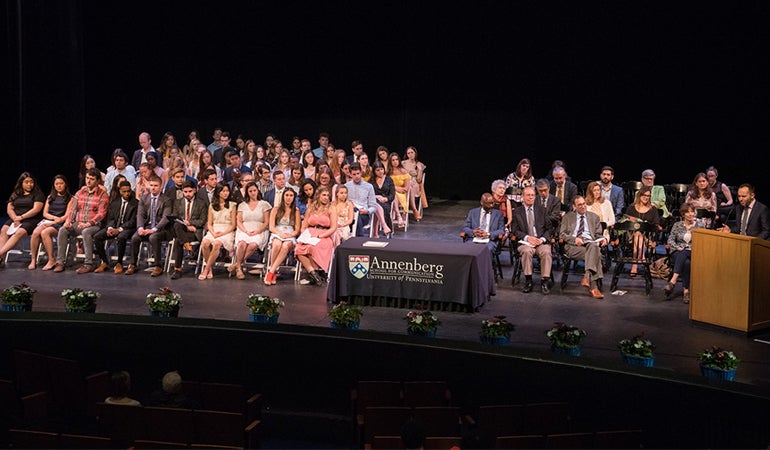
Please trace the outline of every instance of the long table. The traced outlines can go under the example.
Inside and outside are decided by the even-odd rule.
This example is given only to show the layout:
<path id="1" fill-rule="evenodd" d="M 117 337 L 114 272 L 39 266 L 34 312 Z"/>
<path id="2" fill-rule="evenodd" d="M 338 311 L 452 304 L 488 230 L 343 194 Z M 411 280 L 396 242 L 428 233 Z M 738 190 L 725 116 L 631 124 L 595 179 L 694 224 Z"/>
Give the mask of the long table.
<path id="1" fill-rule="evenodd" d="M 460 304 L 474 310 L 488 301 L 496 291 L 491 255 L 486 245 L 415 240 L 376 240 L 364 237 L 355 237 L 342 242 L 336 249 L 330 274 L 327 295 L 329 300 L 336 302 L 352 296 L 375 297 L 388 297 Z"/>

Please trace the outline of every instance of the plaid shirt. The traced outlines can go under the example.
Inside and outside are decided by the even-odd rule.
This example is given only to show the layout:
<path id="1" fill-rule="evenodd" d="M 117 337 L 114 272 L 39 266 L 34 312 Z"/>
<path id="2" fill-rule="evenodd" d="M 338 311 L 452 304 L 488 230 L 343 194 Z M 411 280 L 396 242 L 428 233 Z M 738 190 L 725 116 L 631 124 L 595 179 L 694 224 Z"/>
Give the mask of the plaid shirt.
<path id="1" fill-rule="evenodd" d="M 99 224 L 106 216 L 109 198 L 106 189 L 101 185 L 97 185 L 93 192 L 89 192 L 88 187 L 84 186 L 75 194 L 74 199 L 75 203 L 70 220 L 74 223 L 87 222 L 93 226 Z"/>

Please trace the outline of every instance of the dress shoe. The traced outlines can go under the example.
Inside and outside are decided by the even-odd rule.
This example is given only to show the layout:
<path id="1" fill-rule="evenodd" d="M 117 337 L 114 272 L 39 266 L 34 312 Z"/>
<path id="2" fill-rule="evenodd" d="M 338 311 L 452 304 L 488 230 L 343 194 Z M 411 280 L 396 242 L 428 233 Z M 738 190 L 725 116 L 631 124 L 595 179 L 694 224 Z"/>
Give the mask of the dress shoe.
<path id="1" fill-rule="evenodd" d="M 598 288 L 594 288 L 590 290 L 590 295 L 594 298 L 598 299 L 602 299 L 605 297 L 604 296 Z"/>
<path id="2" fill-rule="evenodd" d="M 683 294 L 683 303 L 685 304 L 689 304 L 690 302 L 690 293 L 688 292 Z"/>
<path id="3" fill-rule="evenodd" d="M 83 274 L 93 272 L 93 267 L 89 265 L 81 265 L 76 271 L 77 274 Z"/>
<path id="4" fill-rule="evenodd" d="M 65 270 L 64 264 L 58 263 L 57 262 L 53 269 L 53 272 L 61 272 Z"/>
<path id="5" fill-rule="evenodd" d="M 183 245 L 183 248 L 189 252 L 192 252 L 193 249 L 191 244 L 189 242 L 185 242 Z"/>
<path id="6" fill-rule="evenodd" d="M 114 268 L 113 271 L 115 274 L 119 274 L 123 273 L 124 270 L 122 265 L 121 263 L 117 263 Z"/>
<path id="7" fill-rule="evenodd" d="M 532 291 L 533 287 L 532 281 L 530 280 L 526 280 L 522 290 L 523 293 L 529 293 Z"/>
<path id="8" fill-rule="evenodd" d="M 151 273 L 151 277 L 157 277 L 161 275 L 162 275 L 163 271 L 162 267 L 156 266 L 155 266 L 152 271 Z"/>
<path id="9" fill-rule="evenodd" d="M 172 274 L 170 277 L 173 281 L 182 277 L 182 273 L 181 269 L 174 269 Z"/>
<path id="10" fill-rule="evenodd" d="M 125 275 L 133 275 L 136 271 L 137 270 L 135 265 L 134 264 L 130 264 L 126 270 L 125 273 Z"/>
<path id="11" fill-rule="evenodd" d="M 104 262 L 103 262 L 93 271 L 96 273 L 101 273 L 108 269 L 108 264 Z"/>
<path id="12" fill-rule="evenodd" d="M 325 281 L 321 275 L 318 270 L 315 270 L 310 273 L 310 275 L 317 285 L 323 285 Z"/>
<path id="13" fill-rule="evenodd" d="M 584 277 L 581 281 L 581 286 L 586 287 L 590 287 L 590 282 L 588 277 Z"/>
<path id="14" fill-rule="evenodd" d="M 274 277 L 274 273 L 268 270 L 269 271 L 265 272 L 263 279 L 263 281 L 265 285 L 271 285 L 272 280 Z"/>
<path id="15" fill-rule="evenodd" d="M 543 280 L 541 283 L 541 291 L 543 295 L 548 295 L 550 292 L 549 282 L 547 280 Z"/>
<path id="16" fill-rule="evenodd" d="M 664 288 L 664 292 L 667 298 L 670 297 L 674 289 L 674 284 L 670 282 L 668 282 L 666 286 Z"/>

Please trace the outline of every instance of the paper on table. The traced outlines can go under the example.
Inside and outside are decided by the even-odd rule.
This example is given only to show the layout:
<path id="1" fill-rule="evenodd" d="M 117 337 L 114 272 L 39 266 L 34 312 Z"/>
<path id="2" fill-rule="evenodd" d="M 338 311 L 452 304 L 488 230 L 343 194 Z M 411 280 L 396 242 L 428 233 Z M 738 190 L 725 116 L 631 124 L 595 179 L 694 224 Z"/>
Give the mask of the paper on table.
<path id="1" fill-rule="evenodd" d="M 389 242 L 381 241 L 366 241 L 361 245 L 364 247 L 370 247 L 383 248 L 387 246 Z"/>
<path id="2" fill-rule="evenodd" d="M 320 243 L 320 238 L 314 237 L 312 237 L 308 229 L 307 229 L 301 233 L 297 240 L 300 244 L 301 243 L 312 245 L 316 245 L 319 241 Z"/>

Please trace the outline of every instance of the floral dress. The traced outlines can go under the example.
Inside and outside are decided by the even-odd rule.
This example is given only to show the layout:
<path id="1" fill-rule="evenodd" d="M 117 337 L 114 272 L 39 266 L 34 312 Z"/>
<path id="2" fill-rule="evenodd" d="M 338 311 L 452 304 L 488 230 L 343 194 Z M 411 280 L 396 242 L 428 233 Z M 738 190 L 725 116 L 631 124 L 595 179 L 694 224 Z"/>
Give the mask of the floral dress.
<path id="1" fill-rule="evenodd" d="M 231 208 L 235 208 L 235 203 L 228 201 L 226 206 L 221 207 L 219 211 L 214 210 L 213 206 L 209 205 L 209 211 L 214 213 L 213 227 L 214 231 L 220 232 L 235 225 L 231 221 Z M 235 233 L 232 231 L 215 239 L 209 230 L 203 238 L 203 241 L 209 240 L 211 241 L 216 240 L 222 243 L 222 245 L 228 252 L 232 252 L 234 245 L 234 241 Z"/>

